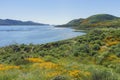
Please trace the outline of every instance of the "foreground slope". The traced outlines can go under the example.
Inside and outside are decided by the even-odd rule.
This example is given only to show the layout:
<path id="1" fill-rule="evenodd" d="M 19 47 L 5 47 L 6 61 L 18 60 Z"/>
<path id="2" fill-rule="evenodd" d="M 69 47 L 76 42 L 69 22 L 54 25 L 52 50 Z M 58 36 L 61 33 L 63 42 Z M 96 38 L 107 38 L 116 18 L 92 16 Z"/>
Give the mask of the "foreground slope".
<path id="1" fill-rule="evenodd" d="M 120 72 L 120 28 L 99 28 L 92 30 L 88 33 L 86 35 L 77 37 L 72 39 L 60 41 L 57 42 L 40 45 L 31 45 L 33 44 L 28 45 L 24 45 L 24 44 L 20 45 L 14 44 L 16 45 L 12 45 L 5 47 L 0 48 L 0 64 L 1 62 L 0 69 L 0 80 L 11 80 L 15 79 L 16 80 L 120 80 L 120 76 L 119 78 Z"/>

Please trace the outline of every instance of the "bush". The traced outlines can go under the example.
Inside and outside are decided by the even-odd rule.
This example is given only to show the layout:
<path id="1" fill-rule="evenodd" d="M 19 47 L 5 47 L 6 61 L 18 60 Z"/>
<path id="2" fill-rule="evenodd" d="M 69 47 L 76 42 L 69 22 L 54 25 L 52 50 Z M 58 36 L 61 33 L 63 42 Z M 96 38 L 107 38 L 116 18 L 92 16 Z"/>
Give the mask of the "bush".
<path id="1" fill-rule="evenodd" d="M 52 79 L 53 80 L 68 80 L 63 76 L 57 76 Z"/>
<path id="2" fill-rule="evenodd" d="M 92 75 L 92 79 L 90 80 L 119 80 L 118 77 L 119 76 L 113 75 L 113 73 L 107 70 L 101 69 L 103 70 L 93 70 Z"/>
<path id="3" fill-rule="evenodd" d="M 100 45 L 98 44 L 94 44 L 93 46 L 93 50 L 99 50 L 100 49 Z"/>

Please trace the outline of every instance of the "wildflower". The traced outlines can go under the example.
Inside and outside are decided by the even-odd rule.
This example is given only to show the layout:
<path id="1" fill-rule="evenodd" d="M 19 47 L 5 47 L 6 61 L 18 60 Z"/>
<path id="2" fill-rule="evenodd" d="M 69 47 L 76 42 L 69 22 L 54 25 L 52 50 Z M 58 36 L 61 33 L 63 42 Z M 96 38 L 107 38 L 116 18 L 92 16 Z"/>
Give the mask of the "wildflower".
<path id="1" fill-rule="evenodd" d="M 74 71 L 69 71 L 69 75 L 72 77 L 79 78 L 77 77 L 81 77 L 80 76 L 81 71 L 79 70 L 72 70 Z"/>
<path id="2" fill-rule="evenodd" d="M 40 68 L 51 69 L 57 69 L 58 67 L 58 65 L 54 63 L 50 62 L 44 62 L 39 64 Z"/>
<path id="3" fill-rule="evenodd" d="M 0 64 L 0 71 L 13 69 L 19 69 L 21 67 L 19 66 L 12 66 L 4 65 Z"/>
<path id="4" fill-rule="evenodd" d="M 59 75 L 63 73 L 60 71 L 53 71 L 55 72 L 51 72 L 46 75 L 49 77 L 54 77 Z"/>
<path id="5" fill-rule="evenodd" d="M 31 62 L 40 63 L 44 62 L 44 60 L 40 58 L 26 58 L 26 60 Z"/>

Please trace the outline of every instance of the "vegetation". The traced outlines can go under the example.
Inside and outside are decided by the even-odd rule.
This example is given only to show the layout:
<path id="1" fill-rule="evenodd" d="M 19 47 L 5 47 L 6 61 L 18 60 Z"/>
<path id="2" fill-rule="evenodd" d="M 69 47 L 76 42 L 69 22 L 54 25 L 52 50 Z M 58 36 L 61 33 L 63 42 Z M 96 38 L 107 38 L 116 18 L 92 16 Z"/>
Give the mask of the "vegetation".
<path id="1" fill-rule="evenodd" d="M 78 19 L 70 22 L 69 25 L 75 25 L 76 27 L 77 28 L 82 27 L 86 28 L 90 27 L 91 29 L 85 34 L 87 35 L 80 36 L 67 40 L 60 41 L 46 44 L 38 45 L 29 44 L 29 45 L 22 44 L 20 45 L 16 44 L 0 48 L 0 80 L 120 80 L 120 32 L 119 23 L 120 19 L 117 17 L 111 15 L 103 14 L 101 15 L 95 15 L 90 17 L 86 19 Z"/>
<path id="2" fill-rule="evenodd" d="M 71 27 L 77 29 L 92 29 L 97 27 L 98 29 L 98 27 L 102 28 L 107 27 L 112 27 L 116 28 L 120 27 L 120 18 L 112 15 L 106 14 L 96 14 L 98 15 L 94 15 L 89 17 L 85 19 L 81 19 L 80 17 L 80 19 L 76 19 L 71 21 L 66 24 L 62 25 L 58 25 L 57 27 Z"/>
<path id="3" fill-rule="evenodd" d="M 72 39 L 60 41 L 52 43 L 45 44 L 39 45 L 35 45 L 31 44 L 27 45 L 22 44 L 20 45 L 16 44 L 5 47 L 0 48 L 0 74 L 0 80 L 120 80 L 120 76 L 119 78 L 120 72 L 120 28 L 97 28 L 90 31 L 85 35 L 77 37 Z"/>

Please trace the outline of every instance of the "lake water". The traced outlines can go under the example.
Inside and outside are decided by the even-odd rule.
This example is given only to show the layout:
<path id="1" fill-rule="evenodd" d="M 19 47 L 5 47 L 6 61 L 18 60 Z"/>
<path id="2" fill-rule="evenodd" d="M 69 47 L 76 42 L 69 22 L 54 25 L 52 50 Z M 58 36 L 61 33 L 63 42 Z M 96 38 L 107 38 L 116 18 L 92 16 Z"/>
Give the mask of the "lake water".
<path id="1" fill-rule="evenodd" d="M 86 33 L 80 32 L 74 32 L 74 30 L 69 28 L 58 28 L 51 26 L 0 26 L 0 46 L 5 46 L 17 43 L 20 44 L 31 44 L 29 43 L 36 44 L 42 44 L 46 43 L 53 42 L 66 39 L 72 38 L 80 35 L 84 35 Z"/>

